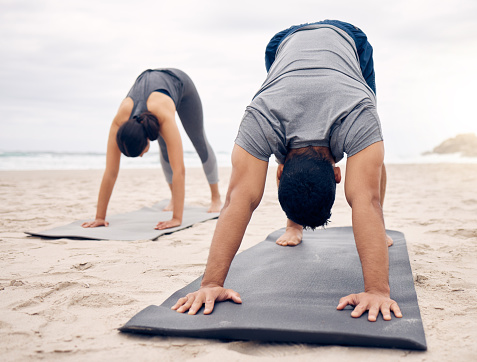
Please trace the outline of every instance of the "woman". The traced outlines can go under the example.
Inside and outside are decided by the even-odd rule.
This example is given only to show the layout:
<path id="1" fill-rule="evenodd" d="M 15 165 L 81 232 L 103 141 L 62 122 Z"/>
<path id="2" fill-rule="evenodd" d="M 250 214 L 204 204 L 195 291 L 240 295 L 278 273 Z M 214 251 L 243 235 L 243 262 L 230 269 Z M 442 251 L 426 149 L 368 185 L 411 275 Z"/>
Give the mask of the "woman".
<path id="1" fill-rule="evenodd" d="M 206 138 L 203 126 L 203 115 L 201 102 L 197 91 L 190 77 L 179 69 L 163 69 L 145 70 L 137 79 L 121 105 L 111 125 L 107 147 L 106 166 L 99 193 L 97 211 L 95 220 L 83 223 L 83 227 L 109 226 L 106 220 L 106 211 L 119 170 L 121 153 L 129 157 L 143 156 L 149 149 L 150 141 L 159 140 L 161 165 L 172 194 L 170 203 L 164 210 L 173 212 L 172 219 L 158 223 L 155 229 L 165 229 L 179 226 L 182 222 L 185 192 L 185 171 L 181 138 L 175 119 L 176 110 L 186 132 L 199 155 L 211 189 L 211 205 L 208 212 L 220 212 L 221 202 L 218 187 L 218 177 L 216 157 Z"/>

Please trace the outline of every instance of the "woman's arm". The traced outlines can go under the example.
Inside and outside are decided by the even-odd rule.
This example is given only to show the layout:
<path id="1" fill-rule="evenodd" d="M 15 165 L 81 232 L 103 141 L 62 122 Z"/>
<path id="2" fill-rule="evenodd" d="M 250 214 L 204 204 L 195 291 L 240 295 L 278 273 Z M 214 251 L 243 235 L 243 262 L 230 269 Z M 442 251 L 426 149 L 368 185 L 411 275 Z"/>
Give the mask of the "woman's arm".
<path id="1" fill-rule="evenodd" d="M 83 223 L 82 227 L 89 227 L 108 226 L 109 223 L 105 220 L 106 218 L 107 209 L 112 192 L 119 172 L 121 153 L 117 145 L 116 139 L 116 135 L 121 124 L 129 117 L 131 110 L 127 105 L 133 100 L 127 99 L 121 103 L 121 105 L 111 125 L 107 144 L 106 163 L 106 167 L 103 176 L 98 197 L 97 210 L 95 220 Z"/>
<path id="2" fill-rule="evenodd" d="M 173 115 L 169 115 L 161 119 L 160 133 L 166 144 L 169 161 L 173 173 L 172 180 L 172 185 L 173 215 L 171 220 L 159 222 L 156 226 L 156 229 L 165 229 L 181 225 L 183 216 L 185 193 L 185 169 L 182 142 L 179 130 Z"/>
<path id="3" fill-rule="evenodd" d="M 147 103 L 148 110 L 156 116 L 159 122 L 160 127 L 159 131 L 160 135 L 164 140 L 166 144 L 169 161 L 173 174 L 171 187 L 173 207 L 173 215 L 171 220 L 159 222 L 156 226 L 155 229 L 164 229 L 179 226 L 182 222 L 185 194 L 185 168 L 184 164 L 182 142 L 179 130 L 175 120 L 175 114 L 176 110 L 175 105 L 171 98 L 159 92 L 153 92 L 149 97 Z"/>

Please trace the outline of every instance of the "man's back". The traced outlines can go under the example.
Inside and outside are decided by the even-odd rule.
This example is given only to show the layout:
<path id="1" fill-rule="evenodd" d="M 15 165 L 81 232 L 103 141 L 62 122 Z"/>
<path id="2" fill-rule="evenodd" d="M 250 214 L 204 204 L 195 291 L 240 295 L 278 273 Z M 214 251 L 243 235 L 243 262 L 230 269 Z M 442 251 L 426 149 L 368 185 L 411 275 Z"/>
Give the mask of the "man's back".
<path id="1" fill-rule="evenodd" d="M 302 28 L 285 39 L 277 50 L 276 58 L 269 71 L 267 78 L 247 109 L 236 142 L 240 146 L 259 159 L 266 160 L 273 153 L 282 164 L 289 149 L 311 146 L 319 146 L 330 147 L 334 157 L 338 160 L 343 157 L 343 152 L 353 154 L 382 138 L 375 102 L 375 96 L 362 76 L 354 43 L 347 33 L 331 25 L 311 25 Z M 347 138 L 348 134 L 357 136 L 356 140 Z M 364 125 L 367 134 L 360 134 L 362 130 Z"/>

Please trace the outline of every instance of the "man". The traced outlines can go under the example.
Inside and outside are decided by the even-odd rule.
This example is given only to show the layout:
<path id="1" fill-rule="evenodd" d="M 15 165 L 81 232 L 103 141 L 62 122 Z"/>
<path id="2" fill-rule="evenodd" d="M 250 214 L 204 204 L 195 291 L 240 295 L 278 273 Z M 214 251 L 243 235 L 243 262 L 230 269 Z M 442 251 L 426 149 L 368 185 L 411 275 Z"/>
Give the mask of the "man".
<path id="1" fill-rule="evenodd" d="M 232 174 L 226 201 L 215 230 L 205 273 L 199 290 L 178 300 L 172 309 L 194 315 L 205 304 L 204 314 L 211 314 L 215 302 L 231 299 L 237 303 L 241 303 L 240 295 L 236 291 L 222 288 L 231 263 L 239 247 L 248 223 L 263 194 L 269 158 L 273 153 L 278 162 L 279 201 L 288 218 L 286 232 L 277 241 L 277 245 L 292 246 L 301 242 L 303 226 L 314 228 L 327 223 L 334 200 L 336 184 L 341 181 L 340 169 L 334 165 L 347 154 L 345 194 L 352 211 L 353 230 L 363 271 L 364 292 L 343 297 L 336 308 L 340 310 L 349 305 L 356 306 L 351 316 L 358 317 L 368 310 L 368 321 L 375 321 L 380 312 L 385 320 L 391 320 L 391 311 L 397 318 L 402 316 L 397 303 L 391 299 L 388 278 L 388 248 L 393 242 L 386 235 L 382 210 L 386 181 L 383 140 L 376 105 L 372 48 L 363 32 L 350 24 L 332 20 L 295 26 L 276 34 L 267 47 L 266 54 L 267 78 L 246 111 L 241 124 L 232 154 Z"/>

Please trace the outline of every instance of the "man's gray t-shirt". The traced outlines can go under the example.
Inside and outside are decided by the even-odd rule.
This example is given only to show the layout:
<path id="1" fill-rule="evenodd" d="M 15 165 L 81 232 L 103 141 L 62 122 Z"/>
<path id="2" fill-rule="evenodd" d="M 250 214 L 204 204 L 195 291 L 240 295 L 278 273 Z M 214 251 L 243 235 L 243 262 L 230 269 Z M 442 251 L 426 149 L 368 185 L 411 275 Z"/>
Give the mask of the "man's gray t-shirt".
<path id="1" fill-rule="evenodd" d="M 281 44 L 265 81 L 246 110 L 239 129 L 235 143 L 257 158 L 267 162 L 273 153 L 279 163 L 284 163 L 288 150 L 310 146 L 328 146 L 337 163 L 345 154 L 352 156 L 370 145 L 383 139 L 378 115 L 376 109 L 376 100 L 374 92 L 370 89 L 362 75 L 355 44 L 346 32 L 334 26 L 325 24 L 305 26 L 287 37 Z"/>

